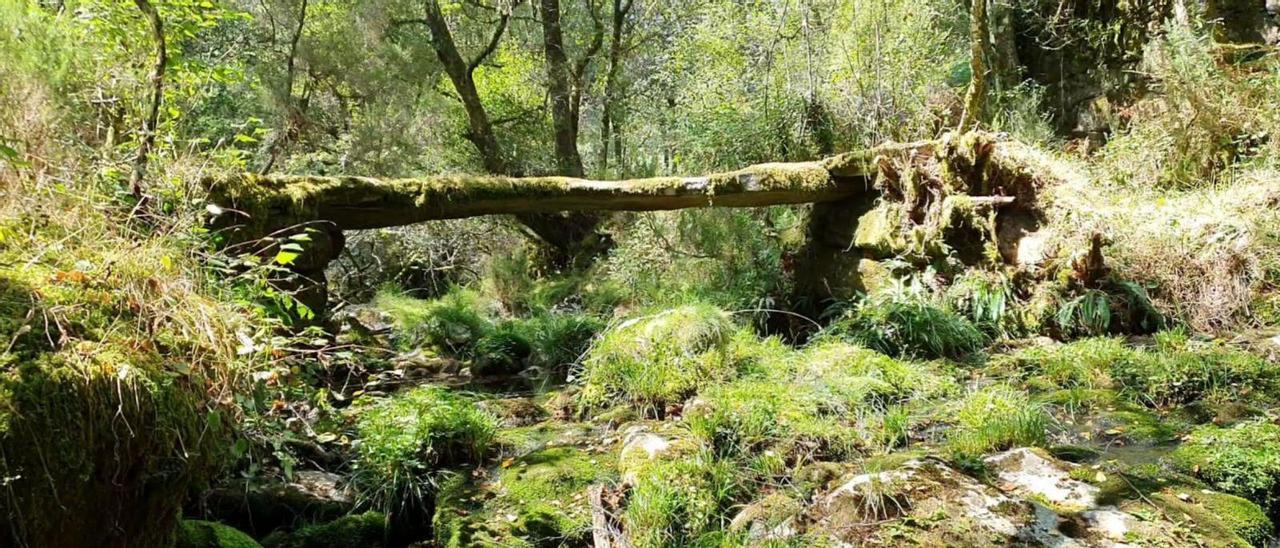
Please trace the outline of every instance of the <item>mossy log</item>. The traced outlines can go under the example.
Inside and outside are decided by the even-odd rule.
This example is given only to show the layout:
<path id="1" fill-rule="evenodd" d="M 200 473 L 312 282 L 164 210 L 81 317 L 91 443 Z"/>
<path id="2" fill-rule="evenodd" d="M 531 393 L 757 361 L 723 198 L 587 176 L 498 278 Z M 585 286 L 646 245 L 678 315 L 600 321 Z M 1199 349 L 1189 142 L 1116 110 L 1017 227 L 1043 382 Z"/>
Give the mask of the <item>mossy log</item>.
<path id="1" fill-rule="evenodd" d="M 213 203 L 247 217 L 247 227 L 258 235 L 315 219 L 333 222 L 342 230 L 367 229 L 406 225 L 431 220 L 454 219 L 485 215 L 614 210 L 647 211 L 708 207 L 746 207 L 838 201 L 870 190 L 869 177 L 874 174 L 874 164 L 862 160 L 866 154 L 848 154 L 817 162 L 760 164 L 736 171 L 696 177 L 663 177 L 618 181 L 600 181 L 561 177 L 438 176 L 407 179 L 383 179 L 363 177 L 262 176 L 247 174 L 207 180 Z"/>

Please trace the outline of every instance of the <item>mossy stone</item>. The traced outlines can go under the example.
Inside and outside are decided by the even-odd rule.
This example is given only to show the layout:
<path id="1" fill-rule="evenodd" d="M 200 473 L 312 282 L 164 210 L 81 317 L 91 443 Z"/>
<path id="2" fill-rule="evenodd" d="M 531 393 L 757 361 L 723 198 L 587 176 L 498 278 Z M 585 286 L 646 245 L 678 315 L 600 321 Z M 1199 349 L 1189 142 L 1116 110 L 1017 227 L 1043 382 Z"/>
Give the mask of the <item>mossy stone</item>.
<path id="1" fill-rule="evenodd" d="M 261 545 L 265 548 L 347 548 L 351 547 L 376 548 L 387 546 L 387 519 L 383 513 L 370 511 L 365 513 L 346 516 L 330 522 L 304 526 L 290 533 L 274 533 L 266 538 Z"/>
<path id="2" fill-rule="evenodd" d="M 260 544 L 246 534 L 229 526 L 214 522 L 195 520 L 183 520 L 180 525 L 175 548 L 262 548 Z"/>

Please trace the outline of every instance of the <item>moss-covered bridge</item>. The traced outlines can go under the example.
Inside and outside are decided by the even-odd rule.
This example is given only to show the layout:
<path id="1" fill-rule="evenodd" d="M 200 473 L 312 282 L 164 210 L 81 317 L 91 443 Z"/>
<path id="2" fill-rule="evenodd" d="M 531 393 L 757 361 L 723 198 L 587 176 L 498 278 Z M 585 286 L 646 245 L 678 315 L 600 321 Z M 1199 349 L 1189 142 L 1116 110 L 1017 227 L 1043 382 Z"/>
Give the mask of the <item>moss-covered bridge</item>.
<path id="1" fill-rule="evenodd" d="M 320 289 L 303 302 L 323 307 L 323 268 L 342 251 L 342 231 L 407 225 L 426 221 L 498 214 L 525 214 L 615 210 L 648 211 L 706 207 L 754 207 L 815 202 L 805 256 L 799 265 L 798 280 L 801 290 L 815 297 L 844 296 L 861 288 L 857 262 L 866 255 L 854 242 L 858 224 L 882 196 L 908 205 L 904 223 L 925 223 L 924 212 L 947 198 L 962 196 L 969 206 L 1000 206 L 1016 203 L 1023 212 L 1033 211 L 1035 188 L 1042 177 L 1027 160 L 1025 147 L 985 133 L 972 133 L 913 143 L 885 145 L 810 162 L 760 164 L 735 171 L 696 177 L 661 177 L 620 181 L 599 181 L 560 177 L 439 176 L 405 179 L 238 174 L 207 179 L 212 202 L 225 212 L 215 223 L 231 243 L 269 252 L 290 234 L 311 227 L 311 241 L 291 266 Z"/>

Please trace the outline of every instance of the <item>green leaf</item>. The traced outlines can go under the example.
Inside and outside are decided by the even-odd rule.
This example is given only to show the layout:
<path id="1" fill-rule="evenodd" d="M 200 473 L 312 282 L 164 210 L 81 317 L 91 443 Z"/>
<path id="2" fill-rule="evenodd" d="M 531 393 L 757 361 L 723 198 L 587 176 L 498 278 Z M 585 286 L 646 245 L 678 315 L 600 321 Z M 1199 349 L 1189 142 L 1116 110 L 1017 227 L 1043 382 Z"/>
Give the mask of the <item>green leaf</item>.
<path id="1" fill-rule="evenodd" d="M 275 255 L 275 262 L 281 265 L 288 265 L 294 262 L 300 255 L 300 253 L 291 251 L 281 250 Z"/>

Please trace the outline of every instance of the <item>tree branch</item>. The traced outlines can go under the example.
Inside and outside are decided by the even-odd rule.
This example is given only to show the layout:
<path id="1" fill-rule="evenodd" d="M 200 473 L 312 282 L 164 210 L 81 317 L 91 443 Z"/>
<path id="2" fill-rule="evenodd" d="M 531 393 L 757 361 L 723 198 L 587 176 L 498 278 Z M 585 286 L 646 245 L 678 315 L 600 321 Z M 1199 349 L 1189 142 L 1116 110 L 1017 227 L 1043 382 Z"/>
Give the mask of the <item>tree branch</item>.
<path id="1" fill-rule="evenodd" d="M 507 28 L 511 16 L 510 13 L 503 13 L 500 18 L 498 25 L 486 47 L 468 64 L 468 72 L 473 73 L 484 61 L 488 57 L 496 50 Z"/>

